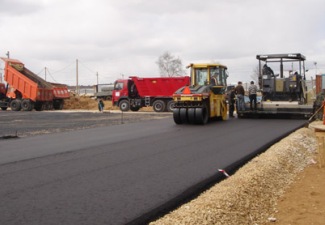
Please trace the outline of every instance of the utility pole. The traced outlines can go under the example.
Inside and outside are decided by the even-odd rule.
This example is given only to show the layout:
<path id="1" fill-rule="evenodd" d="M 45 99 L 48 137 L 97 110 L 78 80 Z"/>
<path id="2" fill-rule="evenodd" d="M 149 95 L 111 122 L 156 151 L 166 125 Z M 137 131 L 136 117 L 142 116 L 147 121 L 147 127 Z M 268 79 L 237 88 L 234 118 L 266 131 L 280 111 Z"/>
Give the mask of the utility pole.
<path id="1" fill-rule="evenodd" d="M 47 74 L 46 71 L 47 73 L 47 68 L 45 66 L 45 82 L 47 78 Z"/>
<path id="2" fill-rule="evenodd" d="M 79 95 L 79 91 L 78 78 L 78 59 L 76 59 L 76 94 Z"/>
<path id="3" fill-rule="evenodd" d="M 97 86 L 99 82 L 98 81 L 98 72 L 96 73 L 97 79 Z"/>

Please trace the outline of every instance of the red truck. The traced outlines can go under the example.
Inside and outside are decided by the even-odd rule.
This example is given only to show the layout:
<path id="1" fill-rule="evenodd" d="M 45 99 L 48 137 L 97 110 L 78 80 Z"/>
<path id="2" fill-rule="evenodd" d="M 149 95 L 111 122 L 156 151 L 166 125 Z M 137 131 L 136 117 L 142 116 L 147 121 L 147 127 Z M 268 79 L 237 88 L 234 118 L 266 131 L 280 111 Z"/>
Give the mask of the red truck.
<path id="1" fill-rule="evenodd" d="M 10 107 L 14 111 L 30 111 L 34 109 L 40 111 L 40 110 L 59 109 L 63 109 L 64 100 L 70 97 L 68 90 L 66 85 L 51 83 L 49 83 L 26 68 L 23 63 L 18 60 L 14 59 L 5 58 L 1 58 L 5 63 L 5 70 L 4 79 L 7 84 L 0 84 L 0 106 L 3 111 Z"/>
<path id="2" fill-rule="evenodd" d="M 186 76 L 182 77 L 166 77 L 146 78 L 142 78 L 133 76 L 128 79 L 120 79 L 115 81 L 114 85 L 114 89 L 112 93 L 112 104 L 119 107 L 121 111 L 128 111 L 129 109 L 132 111 L 137 111 L 141 108 L 147 106 L 152 106 L 155 112 L 173 111 L 174 103 L 172 97 L 173 93 L 177 90 L 182 87 L 190 84 L 190 77 Z"/>

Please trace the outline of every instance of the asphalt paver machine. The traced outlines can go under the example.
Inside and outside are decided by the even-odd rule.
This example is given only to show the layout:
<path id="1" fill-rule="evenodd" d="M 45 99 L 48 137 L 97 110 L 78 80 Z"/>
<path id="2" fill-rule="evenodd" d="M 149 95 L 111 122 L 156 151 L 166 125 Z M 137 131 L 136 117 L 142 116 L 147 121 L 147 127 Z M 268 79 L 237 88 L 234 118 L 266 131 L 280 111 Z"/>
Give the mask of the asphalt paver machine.
<path id="1" fill-rule="evenodd" d="M 291 53 L 289 54 L 269 54 L 257 55 L 258 65 L 259 68 L 258 81 L 259 88 L 262 96 L 261 100 L 257 106 L 257 110 L 251 111 L 247 103 L 245 110 L 237 112 L 239 118 L 264 116 L 280 118 L 283 117 L 308 118 L 312 115 L 313 109 L 312 104 L 307 104 L 307 89 L 305 71 L 305 63 L 306 57 L 299 53 Z"/>

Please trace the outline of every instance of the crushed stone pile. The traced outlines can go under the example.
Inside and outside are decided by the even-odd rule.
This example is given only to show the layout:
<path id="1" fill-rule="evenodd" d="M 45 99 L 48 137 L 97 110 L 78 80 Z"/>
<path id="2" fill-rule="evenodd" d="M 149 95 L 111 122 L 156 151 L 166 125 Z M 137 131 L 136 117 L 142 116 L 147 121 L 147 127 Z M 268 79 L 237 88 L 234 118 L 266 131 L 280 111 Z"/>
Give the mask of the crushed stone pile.
<path id="1" fill-rule="evenodd" d="M 315 155 L 317 144 L 316 138 L 314 132 L 308 128 L 301 128 L 284 139 L 272 146 L 264 153 L 256 157 L 240 169 L 233 175 L 212 187 L 197 198 L 185 204 L 156 221 L 150 223 L 150 225 L 188 225 L 192 224 L 209 225 L 213 224 L 218 225 L 225 225 L 266 224 L 272 221 L 277 210 L 277 200 L 285 191 L 294 180 L 297 175 L 308 165 L 315 162 L 313 158 Z"/>

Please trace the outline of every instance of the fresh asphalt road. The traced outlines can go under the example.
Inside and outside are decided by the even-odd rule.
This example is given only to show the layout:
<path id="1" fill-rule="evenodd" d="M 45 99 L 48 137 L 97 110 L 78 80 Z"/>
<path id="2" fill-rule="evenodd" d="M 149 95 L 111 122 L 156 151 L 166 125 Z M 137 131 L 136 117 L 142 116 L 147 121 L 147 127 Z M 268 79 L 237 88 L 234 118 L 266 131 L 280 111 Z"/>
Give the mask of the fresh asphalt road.
<path id="1" fill-rule="evenodd" d="M 13 224 L 36 225 L 72 225 L 79 224 L 114 225 L 125 224 L 180 195 L 201 181 L 218 174 L 218 168 L 225 168 L 273 140 L 303 125 L 305 121 L 299 120 L 266 120 L 236 119 L 225 121 L 216 121 L 203 126 L 175 125 L 171 118 L 163 119 L 130 124 L 126 124 L 51 134 L 0 141 L 0 224 L 9 225 Z"/>

